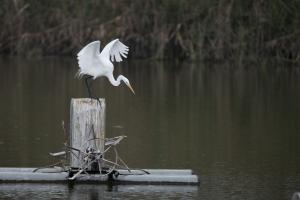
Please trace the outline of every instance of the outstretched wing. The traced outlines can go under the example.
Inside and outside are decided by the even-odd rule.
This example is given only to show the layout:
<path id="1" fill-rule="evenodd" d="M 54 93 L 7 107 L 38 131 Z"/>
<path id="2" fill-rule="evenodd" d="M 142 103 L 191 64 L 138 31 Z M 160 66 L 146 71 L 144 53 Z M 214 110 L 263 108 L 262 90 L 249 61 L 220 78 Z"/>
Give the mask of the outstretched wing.
<path id="1" fill-rule="evenodd" d="M 86 73 L 87 70 L 88 72 L 90 68 L 102 66 L 101 65 L 99 58 L 100 50 L 100 41 L 94 41 L 85 46 L 77 55 L 78 62 L 80 69 L 81 72 L 79 73 Z"/>
<path id="2" fill-rule="evenodd" d="M 129 47 L 128 47 L 121 42 L 120 43 L 119 39 L 115 39 L 106 45 L 101 53 L 101 55 L 109 59 L 111 59 L 111 61 L 121 62 L 122 61 L 122 57 L 127 58 L 128 50 L 129 52 Z"/>

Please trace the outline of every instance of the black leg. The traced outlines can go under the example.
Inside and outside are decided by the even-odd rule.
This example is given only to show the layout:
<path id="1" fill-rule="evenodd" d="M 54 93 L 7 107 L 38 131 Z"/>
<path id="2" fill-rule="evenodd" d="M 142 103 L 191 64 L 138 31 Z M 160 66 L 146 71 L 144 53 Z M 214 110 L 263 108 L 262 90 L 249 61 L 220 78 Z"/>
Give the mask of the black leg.
<path id="1" fill-rule="evenodd" d="M 100 103 L 99 98 L 92 96 L 91 90 L 90 85 L 91 87 L 92 76 L 86 76 L 85 81 L 86 86 L 88 91 L 89 98 L 94 99 L 96 99 L 100 105 Z M 88 81 L 90 78 L 91 81 L 90 82 Z"/>
<path id="2" fill-rule="evenodd" d="M 91 76 L 87 76 L 85 79 L 85 83 L 88 91 L 89 98 L 92 98 L 91 90 L 90 89 L 90 85 L 88 81 L 88 79 L 89 79 L 93 78 Z"/>

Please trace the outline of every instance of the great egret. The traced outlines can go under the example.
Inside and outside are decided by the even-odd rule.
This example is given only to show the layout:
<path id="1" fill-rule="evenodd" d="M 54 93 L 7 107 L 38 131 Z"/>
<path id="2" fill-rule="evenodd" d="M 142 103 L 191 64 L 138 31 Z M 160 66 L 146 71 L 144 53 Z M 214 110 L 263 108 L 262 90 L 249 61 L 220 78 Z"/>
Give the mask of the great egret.
<path id="1" fill-rule="evenodd" d="M 78 76 L 79 77 L 85 76 L 85 83 L 87 87 L 89 96 L 91 99 L 96 97 L 92 97 L 90 87 L 88 80 L 91 79 L 95 80 L 97 77 L 106 76 L 110 82 L 114 86 L 119 86 L 122 80 L 135 95 L 135 93 L 131 86 L 129 81 L 124 75 L 119 75 L 115 81 L 113 74 L 114 66 L 112 62 L 114 61 L 118 62 L 122 62 L 122 57 L 126 58 L 129 50 L 127 46 L 120 42 L 119 39 L 115 39 L 106 45 L 100 53 L 100 41 L 95 41 L 90 43 L 83 48 L 77 55 L 78 63 L 79 67 Z"/>

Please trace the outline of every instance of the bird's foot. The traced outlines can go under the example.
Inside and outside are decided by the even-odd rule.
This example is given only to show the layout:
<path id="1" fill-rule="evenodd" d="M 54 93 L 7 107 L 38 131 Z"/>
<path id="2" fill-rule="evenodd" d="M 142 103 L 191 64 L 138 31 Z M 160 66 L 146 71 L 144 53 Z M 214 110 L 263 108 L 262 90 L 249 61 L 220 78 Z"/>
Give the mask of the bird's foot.
<path id="1" fill-rule="evenodd" d="M 98 105 L 101 105 L 99 98 L 95 97 L 90 97 L 91 101 L 92 104 L 93 100 L 98 100 L 96 101 L 100 104 Z"/>

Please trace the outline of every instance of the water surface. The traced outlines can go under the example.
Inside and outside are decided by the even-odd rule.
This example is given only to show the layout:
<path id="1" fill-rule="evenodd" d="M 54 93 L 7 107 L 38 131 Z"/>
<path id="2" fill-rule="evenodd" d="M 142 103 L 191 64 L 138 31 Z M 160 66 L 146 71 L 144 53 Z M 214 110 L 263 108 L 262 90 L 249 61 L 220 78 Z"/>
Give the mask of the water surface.
<path id="1" fill-rule="evenodd" d="M 200 63 L 182 63 L 140 61 L 123 63 L 116 67 L 115 75 L 122 74 L 128 77 L 137 94 L 132 94 L 126 86 L 116 88 L 110 85 L 104 77 L 95 81 L 92 87 L 95 95 L 106 98 L 107 108 L 106 135 L 110 137 L 124 134 L 129 137 L 120 144 L 121 157 L 133 168 L 190 168 L 199 174 L 202 182 L 200 187 L 156 186 L 63 185 L 49 184 L 0 184 L 0 198 L 33 198 L 48 199 L 50 194 L 53 198 L 88 199 L 110 198 L 121 199 L 241 199 L 290 199 L 293 193 L 300 190 L 299 132 L 300 124 L 300 74 L 298 69 L 285 67 L 244 66 L 234 67 L 223 65 L 204 65 Z M 73 78 L 77 70 L 76 60 L 71 58 L 46 58 L 38 60 L 29 60 L 18 58 L 0 58 L 0 89 L 1 93 L 0 106 L 0 167 L 34 167 L 52 164 L 57 161 L 48 156 L 48 152 L 60 151 L 66 138 L 60 126 L 63 120 L 68 128 L 70 98 L 87 97 L 83 81 Z"/>

